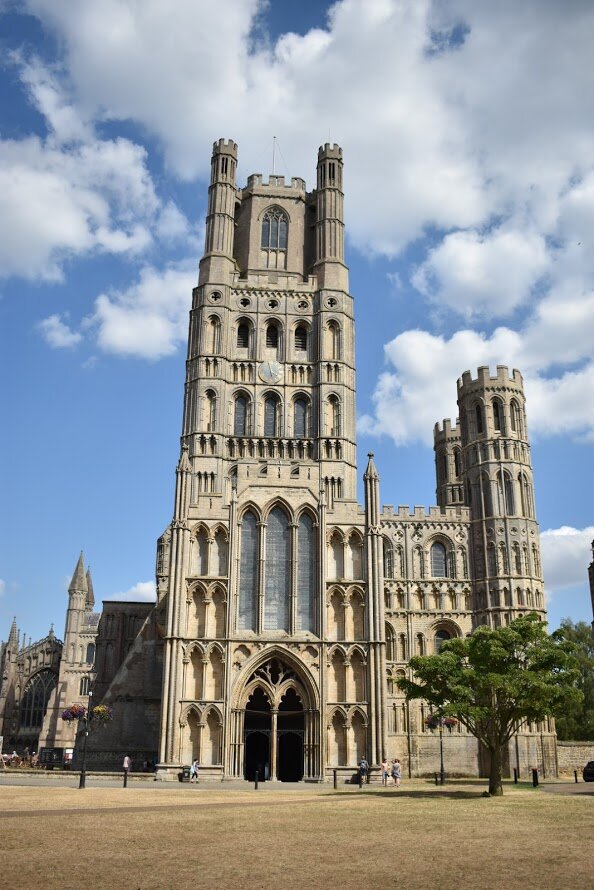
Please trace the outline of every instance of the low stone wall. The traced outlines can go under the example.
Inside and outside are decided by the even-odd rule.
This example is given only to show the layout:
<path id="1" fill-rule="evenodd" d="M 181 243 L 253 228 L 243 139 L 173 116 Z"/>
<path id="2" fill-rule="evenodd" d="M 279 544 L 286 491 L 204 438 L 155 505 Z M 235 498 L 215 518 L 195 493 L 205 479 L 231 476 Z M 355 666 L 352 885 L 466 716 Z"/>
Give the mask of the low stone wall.
<path id="1" fill-rule="evenodd" d="M 590 742 L 578 741 L 580 742 L 564 741 L 557 741 L 557 751 L 559 770 L 559 774 L 573 774 L 574 770 L 577 770 L 579 776 L 587 762 L 594 760 L 594 741 Z"/>

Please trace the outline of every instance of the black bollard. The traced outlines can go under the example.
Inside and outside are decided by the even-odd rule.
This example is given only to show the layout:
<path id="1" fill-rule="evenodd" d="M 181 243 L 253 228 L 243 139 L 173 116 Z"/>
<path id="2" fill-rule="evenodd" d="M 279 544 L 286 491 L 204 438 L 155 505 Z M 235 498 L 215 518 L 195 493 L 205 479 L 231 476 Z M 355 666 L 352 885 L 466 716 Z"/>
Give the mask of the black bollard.
<path id="1" fill-rule="evenodd" d="M 361 772 L 362 771 L 359 771 L 358 778 L 359 789 L 362 789 L 363 781 L 363 776 Z"/>
<path id="2" fill-rule="evenodd" d="M 255 775 L 255 782 L 254 786 L 255 790 L 258 790 L 258 786 L 259 774 L 258 770 L 256 770 Z"/>
<path id="3" fill-rule="evenodd" d="M 128 780 L 128 770 L 124 770 L 123 781 L 123 787 L 126 788 L 127 788 Z"/>
<path id="4" fill-rule="evenodd" d="M 578 775 L 577 770 L 574 770 L 574 777 L 575 783 L 578 783 Z"/>
<path id="5" fill-rule="evenodd" d="M 337 790 L 337 771 L 335 768 L 333 771 L 333 780 L 334 790 Z"/>
<path id="6" fill-rule="evenodd" d="M 439 774 L 435 773 L 435 785 L 437 785 L 439 784 L 438 775 Z"/>
<path id="7" fill-rule="evenodd" d="M 514 784 L 517 784 L 518 782 L 518 771 L 516 767 L 513 768 L 514 778 Z"/>
<path id="8" fill-rule="evenodd" d="M 538 771 L 535 767 L 532 770 L 532 781 L 533 787 L 538 787 L 539 783 L 538 775 Z"/>

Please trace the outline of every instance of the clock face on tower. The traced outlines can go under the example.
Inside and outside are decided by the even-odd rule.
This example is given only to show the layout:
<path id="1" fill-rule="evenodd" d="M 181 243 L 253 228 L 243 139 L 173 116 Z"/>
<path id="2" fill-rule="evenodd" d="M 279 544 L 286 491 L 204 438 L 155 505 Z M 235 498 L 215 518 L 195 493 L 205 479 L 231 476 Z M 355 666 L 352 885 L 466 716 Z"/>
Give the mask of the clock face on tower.
<path id="1" fill-rule="evenodd" d="M 258 373 L 261 379 L 264 383 L 274 384 L 278 383 L 282 378 L 283 374 L 283 369 L 280 363 L 276 361 L 265 361 L 261 363 Z"/>

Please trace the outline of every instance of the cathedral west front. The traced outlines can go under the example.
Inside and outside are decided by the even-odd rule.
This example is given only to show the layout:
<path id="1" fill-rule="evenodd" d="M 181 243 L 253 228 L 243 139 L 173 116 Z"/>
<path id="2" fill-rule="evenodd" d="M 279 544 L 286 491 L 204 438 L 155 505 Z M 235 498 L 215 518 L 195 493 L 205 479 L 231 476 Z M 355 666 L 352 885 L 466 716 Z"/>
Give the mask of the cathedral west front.
<path id="1" fill-rule="evenodd" d="M 381 505 L 379 472 L 370 453 L 364 469 L 364 504 L 357 503 L 354 310 L 344 258 L 343 157 L 340 146 L 327 144 L 318 149 L 316 188 L 308 192 L 304 179 L 251 175 L 242 189 L 236 182 L 238 146 L 221 139 L 213 147 L 204 251 L 190 312 L 182 432 L 172 520 L 157 544 L 157 605 L 134 609 L 135 623 L 129 624 L 126 604 L 106 604 L 109 613 L 100 619 L 91 676 L 101 699 L 114 707 L 115 720 L 90 748 L 98 766 L 111 763 L 123 748 L 156 761 L 158 779 L 176 778 L 181 766 L 198 759 L 204 778 L 264 778 L 283 781 L 325 781 L 335 770 L 347 780 L 363 756 L 373 765 L 397 756 L 410 776 L 435 771 L 439 739 L 427 725 L 428 709 L 422 702 L 407 703 L 397 687 L 412 655 L 435 653 L 446 639 L 469 634 L 478 624 L 500 625 L 532 610 L 546 617 L 522 376 L 502 366 L 463 373 L 457 383 L 459 420 L 434 427 L 437 505 L 428 509 Z M 507 767 L 540 763 L 554 772 L 555 738 L 552 725 L 530 726 L 511 741 Z M 485 772 L 485 757 L 474 738 L 457 726 L 447 736 L 449 772 L 474 775 Z"/>

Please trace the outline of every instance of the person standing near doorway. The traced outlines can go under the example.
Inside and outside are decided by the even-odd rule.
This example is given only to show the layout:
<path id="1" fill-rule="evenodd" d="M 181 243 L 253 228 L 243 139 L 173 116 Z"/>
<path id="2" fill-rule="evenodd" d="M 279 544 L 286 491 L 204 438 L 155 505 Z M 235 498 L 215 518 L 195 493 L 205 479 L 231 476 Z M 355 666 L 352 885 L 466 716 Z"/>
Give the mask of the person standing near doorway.
<path id="1" fill-rule="evenodd" d="M 199 783 L 199 763 L 198 759 L 194 759 L 192 763 L 190 770 L 190 783 L 195 783 L 193 782 Z"/>
<path id="2" fill-rule="evenodd" d="M 366 759 L 362 758 L 359 765 L 359 777 L 360 785 L 362 785 L 366 780 L 367 775 L 369 767 Z"/>

